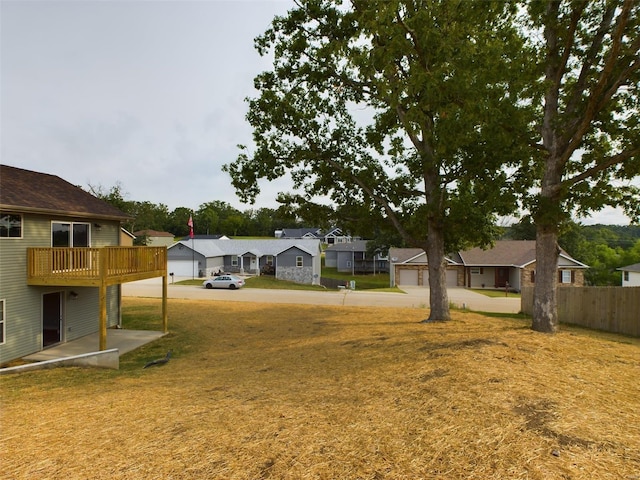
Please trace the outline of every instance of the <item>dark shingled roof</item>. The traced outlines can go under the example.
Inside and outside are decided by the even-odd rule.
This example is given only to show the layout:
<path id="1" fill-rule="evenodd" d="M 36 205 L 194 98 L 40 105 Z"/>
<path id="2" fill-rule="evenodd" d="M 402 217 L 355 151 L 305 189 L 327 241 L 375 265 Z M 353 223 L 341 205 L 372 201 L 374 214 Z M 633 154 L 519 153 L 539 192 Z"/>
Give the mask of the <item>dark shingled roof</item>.
<path id="1" fill-rule="evenodd" d="M 636 272 L 640 272 L 640 263 L 635 263 L 637 264 L 634 264 L 618 268 L 616 269 L 620 271 Z"/>
<path id="2" fill-rule="evenodd" d="M 159 231 L 148 229 L 146 230 L 141 230 L 134 232 L 134 235 L 138 237 L 139 236 L 143 236 L 164 237 L 169 237 L 173 238 L 174 236 L 173 234 L 169 232 Z"/>
<path id="3" fill-rule="evenodd" d="M 7 211 L 52 214 L 60 214 L 77 217 L 116 220 L 125 220 L 131 217 L 108 203 L 71 184 L 57 176 L 4 165 L 0 165 L 0 208 Z"/>
<path id="4" fill-rule="evenodd" d="M 523 266 L 535 261 L 536 257 L 536 244 L 535 240 L 504 240 L 500 241 L 496 241 L 492 248 L 484 250 L 480 248 L 475 248 L 459 252 L 464 264 L 468 266 L 480 265 L 487 266 L 491 265 L 500 266 Z"/>

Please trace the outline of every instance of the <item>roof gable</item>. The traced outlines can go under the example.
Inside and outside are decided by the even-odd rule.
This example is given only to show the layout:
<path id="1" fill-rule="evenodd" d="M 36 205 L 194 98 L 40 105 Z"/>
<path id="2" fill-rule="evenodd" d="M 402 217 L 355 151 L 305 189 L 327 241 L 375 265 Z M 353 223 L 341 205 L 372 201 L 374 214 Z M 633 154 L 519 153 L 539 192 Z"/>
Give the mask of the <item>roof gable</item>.
<path id="1" fill-rule="evenodd" d="M 502 241 L 496 241 L 494 247 L 487 249 L 483 249 L 478 247 L 460 252 L 461 259 L 466 266 L 518 266 L 522 267 L 535 261 L 536 255 L 535 256 L 536 242 L 533 240 L 506 240 Z"/>
<path id="2" fill-rule="evenodd" d="M 240 256 L 249 253 L 257 256 L 272 255 L 276 255 L 292 247 L 297 247 L 307 252 L 313 256 L 320 255 L 320 239 L 315 239 L 311 240 L 307 239 L 268 239 L 246 240 L 220 239 L 218 240 L 212 239 L 196 239 L 192 240 L 183 240 L 169 247 L 169 249 L 174 248 L 178 245 L 183 245 L 194 250 L 207 258 L 231 255 L 235 255 Z"/>
<path id="3" fill-rule="evenodd" d="M 362 252 L 366 252 L 367 248 L 368 242 L 367 240 L 359 240 L 351 242 L 343 243 L 339 243 L 331 245 L 325 250 L 330 251 L 345 251 L 352 252 L 350 251 Z"/>
<path id="4" fill-rule="evenodd" d="M 465 266 L 512 266 L 522 268 L 536 261 L 535 240 L 498 240 L 492 248 L 484 250 L 478 247 L 447 256 L 446 259 L 449 264 L 461 264 Z M 393 263 L 427 263 L 426 253 L 421 248 L 392 248 L 388 253 Z M 559 260 L 562 265 L 578 268 L 588 268 L 588 266 L 574 259 L 567 253 L 561 249 Z"/>
<path id="5" fill-rule="evenodd" d="M 87 218 L 96 218 L 116 220 L 124 220 L 132 218 L 115 207 L 57 176 L 4 165 L 0 165 L 0 208 L 13 211 L 63 215 Z"/>
<path id="6" fill-rule="evenodd" d="M 134 232 L 134 235 L 139 236 L 160 237 L 169 237 L 173 238 L 174 236 L 172 233 L 160 231 L 150 230 L 142 230 Z"/>
<path id="7" fill-rule="evenodd" d="M 618 268 L 617 270 L 620 271 L 624 271 L 631 272 L 640 273 L 640 263 L 635 263 L 637 264 L 634 264 Z"/>

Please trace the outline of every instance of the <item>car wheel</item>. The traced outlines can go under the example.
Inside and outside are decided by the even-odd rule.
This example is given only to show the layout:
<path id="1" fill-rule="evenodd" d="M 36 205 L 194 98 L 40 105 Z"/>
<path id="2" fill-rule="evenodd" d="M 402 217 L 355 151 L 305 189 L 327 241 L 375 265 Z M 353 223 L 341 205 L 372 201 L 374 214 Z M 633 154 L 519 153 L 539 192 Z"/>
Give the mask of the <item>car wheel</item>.
<path id="1" fill-rule="evenodd" d="M 206 286 L 207 289 L 212 289 L 213 287 L 213 285 L 209 283 L 207 283 Z"/>
<path id="2" fill-rule="evenodd" d="M 231 284 L 229 287 L 229 289 L 233 290 L 236 289 L 236 285 L 235 284 Z"/>

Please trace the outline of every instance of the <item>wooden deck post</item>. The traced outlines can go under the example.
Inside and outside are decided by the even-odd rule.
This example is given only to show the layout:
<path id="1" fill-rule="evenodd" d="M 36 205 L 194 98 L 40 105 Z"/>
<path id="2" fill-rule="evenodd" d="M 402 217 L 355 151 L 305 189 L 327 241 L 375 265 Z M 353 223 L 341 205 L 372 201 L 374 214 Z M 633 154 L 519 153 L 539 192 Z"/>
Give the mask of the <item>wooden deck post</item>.
<path id="1" fill-rule="evenodd" d="M 102 351 L 107 349 L 107 288 L 108 258 L 106 249 L 102 249 L 99 256 L 100 268 L 99 304 L 99 350 Z"/>
<path id="2" fill-rule="evenodd" d="M 163 332 L 166 333 L 168 332 L 168 314 L 167 310 L 168 282 L 168 277 L 165 270 L 165 275 L 163 275 L 162 279 L 162 312 Z"/>

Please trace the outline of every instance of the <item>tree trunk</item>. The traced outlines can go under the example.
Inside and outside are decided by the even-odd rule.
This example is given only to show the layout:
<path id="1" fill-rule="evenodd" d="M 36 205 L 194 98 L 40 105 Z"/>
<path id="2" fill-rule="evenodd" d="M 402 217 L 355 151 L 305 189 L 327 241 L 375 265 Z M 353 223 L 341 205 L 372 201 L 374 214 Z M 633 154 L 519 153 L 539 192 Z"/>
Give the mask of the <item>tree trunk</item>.
<path id="1" fill-rule="evenodd" d="M 559 252 L 557 227 L 553 226 L 547 226 L 543 224 L 537 226 L 536 239 L 536 269 L 534 289 L 534 296 L 532 329 L 539 332 L 548 333 L 554 333 L 558 331 L 559 327 L 557 312 L 557 265 Z"/>
<path id="2" fill-rule="evenodd" d="M 430 314 L 428 318 L 425 322 L 447 321 L 451 319 L 450 315 L 448 295 L 446 284 L 446 266 L 444 246 L 444 233 L 440 223 L 434 220 L 428 220 L 428 235 L 426 245 L 426 251 L 428 263 L 430 296 Z"/>

